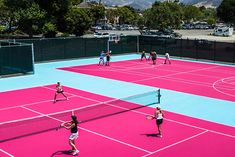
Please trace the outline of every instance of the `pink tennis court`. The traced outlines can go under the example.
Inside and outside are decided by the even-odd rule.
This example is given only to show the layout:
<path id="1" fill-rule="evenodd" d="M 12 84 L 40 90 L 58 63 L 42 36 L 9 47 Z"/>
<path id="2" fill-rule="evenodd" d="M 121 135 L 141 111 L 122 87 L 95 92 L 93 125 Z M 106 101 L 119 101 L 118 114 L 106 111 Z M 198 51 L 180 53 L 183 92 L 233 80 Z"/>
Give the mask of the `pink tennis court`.
<path id="1" fill-rule="evenodd" d="M 87 74 L 102 77 L 118 80 L 130 82 L 144 85 L 153 86 L 160 88 L 169 89 L 182 92 L 204 96 L 226 100 L 235 101 L 235 78 L 234 74 L 235 70 L 234 67 L 231 67 L 218 65 L 193 62 L 189 62 L 177 60 L 174 61 L 173 66 L 168 64 L 162 64 L 163 60 L 159 59 L 158 64 L 153 66 L 151 62 L 144 63 L 145 61 L 140 62 L 140 60 L 132 60 L 117 62 L 113 62 L 111 66 L 98 66 L 95 64 L 90 65 L 61 68 L 59 69 L 73 72 Z"/>
<path id="2" fill-rule="evenodd" d="M 66 100 L 63 96 L 58 97 L 59 101 L 53 104 L 53 99 L 55 92 L 55 84 L 47 84 L 39 86 L 0 92 L 0 157 L 29 157 L 33 156 L 38 157 L 46 156 L 55 157 L 71 156 L 70 149 L 68 142 L 69 131 L 65 129 L 55 130 L 61 123 L 70 119 L 72 110 L 81 122 L 79 125 L 79 137 L 77 141 L 77 145 L 80 151 L 78 156 L 91 157 L 118 157 L 122 156 L 129 157 L 168 157 L 172 156 L 187 157 L 211 157 L 232 156 L 235 143 L 235 128 L 232 126 L 221 124 L 165 110 L 162 104 L 165 115 L 162 131 L 164 133 L 162 138 L 156 136 L 157 130 L 155 120 L 146 120 L 146 115 L 152 115 L 155 110 L 152 105 L 146 105 L 142 104 L 142 100 L 136 101 L 132 101 L 128 99 L 119 99 L 99 94 L 89 91 L 80 90 L 71 86 L 63 86 L 65 93 L 70 100 Z M 214 64 L 184 61 L 180 60 L 173 60 L 171 65 L 162 64 L 162 59 L 158 59 L 157 65 L 152 65 L 151 62 L 137 60 L 132 60 L 111 62 L 109 66 L 99 66 L 96 64 L 62 67 L 55 70 L 79 75 L 82 74 L 99 78 L 104 78 L 153 87 L 184 93 L 214 100 L 214 99 L 228 103 L 235 101 L 235 84 L 234 67 Z M 146 94 L 141 94 L 137 99 Z"/>

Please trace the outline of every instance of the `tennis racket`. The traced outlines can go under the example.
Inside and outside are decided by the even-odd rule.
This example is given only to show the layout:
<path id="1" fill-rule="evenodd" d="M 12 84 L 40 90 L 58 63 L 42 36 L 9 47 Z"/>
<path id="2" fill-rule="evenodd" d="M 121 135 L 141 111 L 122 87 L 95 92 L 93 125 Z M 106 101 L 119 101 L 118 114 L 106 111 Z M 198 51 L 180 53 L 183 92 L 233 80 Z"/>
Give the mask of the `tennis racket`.
<path id="1" fill-rule="evenodd" d="M 155 117 L 151 115 L 146 115 L 146 119 L 148 120 L 152 120 L 156 118 Z"/>
<path id="2" fill-rule="evenodd" d="M 69 122 L 70 121 L 66 122 L 62 122 L 64 123 L 60 124 L 60 126 L 58 126 L 55 130 L 57 131 L 62 128 L 68 126 L 66 125 L 70 125 L 68 124 Z M 71 113 L 72 113 L 72 117 L 73 116 L 75 115 L 73 109 Z"/>

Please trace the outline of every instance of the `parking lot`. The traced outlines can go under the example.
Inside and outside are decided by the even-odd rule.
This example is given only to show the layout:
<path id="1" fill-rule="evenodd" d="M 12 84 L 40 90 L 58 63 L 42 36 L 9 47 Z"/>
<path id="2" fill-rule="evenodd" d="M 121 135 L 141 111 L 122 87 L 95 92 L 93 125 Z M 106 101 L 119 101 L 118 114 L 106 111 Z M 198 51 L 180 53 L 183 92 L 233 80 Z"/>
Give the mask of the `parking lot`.
<path id="1" fill-rule="evenodd" d="M 201 30 L 196 29 L 192 30 L 174 30 L 174 32 L 181 34 L 183 39 L 203 39 L 213 41 L 230 42 L 235 42 L 235 35 L 231 36 L 232 37 L 227 37 L 213 36 L 213 29 Z M 99 32 L 107 32 L 111 34 L 131 35 L 139 35 L 142 34 L 138 31 L 140 30 L 126 30 L 122 31 L 116 30 L 99 30 Z M 94 34 L 87 34 L 83 36 L 86 37 L 94 37 Z"/>
<path id="2" fill-rule="evenodd" d="M 235 42 L 235 35 L 231 36 L 232 37 L 228 37 L 214 36 L 212 35 L 214 30 L 213 29 L 210 29 L 206 30 L 175 30 L 175 32 L 182 34 L 182 38 L 187 39 L 187 38 L 192 39 L 203 39 L 213 41 L 230 42 Z"/>

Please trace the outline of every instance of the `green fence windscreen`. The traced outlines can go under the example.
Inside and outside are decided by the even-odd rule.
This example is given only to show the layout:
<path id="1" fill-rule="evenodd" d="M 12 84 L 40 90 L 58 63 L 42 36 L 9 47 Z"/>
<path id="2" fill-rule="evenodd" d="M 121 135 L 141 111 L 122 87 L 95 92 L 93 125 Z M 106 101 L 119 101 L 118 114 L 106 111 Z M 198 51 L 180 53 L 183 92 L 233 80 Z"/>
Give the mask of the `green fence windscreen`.
<path id="1" fill-rule="evenodd" d="M 1 40 L 0 53 L 0 76 L 12 75 L 23 74 L 30 74 L 34 72 L 33 57 L 33 52 L 32 45 L 30 44 L 15 43 L 5 42 L 6 41 L 2 42 Z"/>
<path id="2" fill-rule="evenodd" d="M 35 62 L 48 61 L 52 60 L 65 59 L 77 58 L 84 57 L 90 57 L 99 56 L 100 51 L 106 51 L 109 43 L 109 48 L 112 52 L 112 54 L 116 54 L 131 53 L 144 50 L 147 52 L 154 50 L 159 54 L 170 53 L 171 56 L 183 57 L 195 59 L 204 59 L 208 60 L 217 61 L 230 62 L 235 63 L 235 43 L 215 42 L 216 41 L 182 39 L 166 38 L 162 38 L 150 36 L 121 36 L 119 43 L 112 42 L 108 42 L 108 38 L 62 38 L 46 39 L 42 39 L 16 40 L 25 43 L 33 43 L 34 49 Z"/>
<path id="3" fill-rule="evenodd" d="M 33 43 L 34 47 L 34 52 L 35 62 L 48 61 L 52 60 L 65 59 L 77 58 L 84 57 L 99 56 L 99 55 L 101 51 L 106 51 L 109 43 L 109 47 L 113 54 L 131 53 L 137 51 L 137 36 L 121 36 L 121 40 L 117 43 L 113 42 L 108 42 L 108 38 L 60 38 L 46 39 L 42 39 L 16 40 L 25 43 Z"/>
<path id="4" fill-rule="evenodd" d="M 214 61 L 218 61 L 235 63 L 235 43 L 218 42 L 214 41 L 202 40 L 195 39 L 195 40 L 184 39 L 162 38 L 155 37 L 151 36 L 140 36 L 139 39 L 140 52 L 141 51 L 145 50 L 147 52 L 154 50 L 159 54 L 165 54 L 166 52 L 173 56 L 181 57 L 185 57 L 195 59 L 204 59 Z"/>

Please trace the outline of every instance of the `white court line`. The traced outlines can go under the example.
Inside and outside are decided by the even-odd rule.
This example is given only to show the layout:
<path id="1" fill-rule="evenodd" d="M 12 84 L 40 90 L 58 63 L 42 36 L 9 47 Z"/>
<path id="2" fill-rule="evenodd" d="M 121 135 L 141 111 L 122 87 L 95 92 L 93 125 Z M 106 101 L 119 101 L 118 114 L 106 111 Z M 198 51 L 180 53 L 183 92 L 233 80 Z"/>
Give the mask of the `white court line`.
<path id="1" fill-rule="evenodd" d="M 16 108 L 24 106 L 31 106 L 37 104 L 39 104 L 47 102 L 51 102 L 55 101 L 51 99 L 51 100 L 37 101 L 38 102 L 29 103 L 22 105 L 13 106 L 11 107 L 1 108 L 0 111 L 5 110 Z M 75 96 L 68 96 L 68 98 L 77 97 Z"/>
<path id="2" fill-rule="evenodd" d="M 90 130 L 80 127 L 77 128 L 81 128 L 79 129 L 89 132 L 94 134 L 105 138 L 111 140 L 122 144 L 136 149 L 149 153 L 151 153 L 151 151 L 146 150 L 142 148 L 129 144 L 116 139 L 106 136 L 96 132 L 94 132 Z"/>
<path id="3" fill-rule="evenodd" d="M 223 82 L 220 78 L 220 80 L 214 81 L 216 82 L 215 86 L 217 87 L 215 88 L 222 89 L 223 89 L 231 91 L 235 90 L 235 84 L 230 84 L 232 83 L 228 84 L 227 82 Z M 225 87 L 227 88 L 224 88 Z"/>
<path id="4" fill-rule="evenodd" d="M 233 87 L 232 85 L 235 85 L 235 76 L 233 76 L 231 77 L 224 78 L 223 77 L 222 82 L 227 84 Z M 231 81 L 231 82 L 230 83 L 230 81 Z"/>
<path id="5" fill-rule="evenodd" d="M 220 80 L 219 79 L 220 82 L 217 81 L 219 80 L 215 81 L 216 83 L 216 88 L 223 89 L 231 91 L 235 90 L 235 85 L 234 87 L 235 84 L 229 84 L 225 82 L 223 82 Z M 225 87 L 227 88 L 224 88 Z"/>
<path id="6" fill-rule="evenodd" d="M 69 94 L 73 96 L 82 98 L 88 100 L 95 101 L 96 102 L 100 102 L 100 101 L 89 98 L 78 95 L 72 93 L 66 92 L 63 93 Z M 55 91 L 55 89 L 53 88 L 48 87 L 44 86 L 41 86 L 41 88 L 49 89 L 50 90 Z"/>
<path id="7" fill-rule="evenodd" d="M 226 74 L 230 73 L 228 74 L 234 74 L 234 72 L 230 70 L 221 70 L 219 69 L 212 72 L 216 72 L 224 74 L 228 75 Z M 132 62 L 133 64 L 133 66 L 139 65 L 139 64 L 147 66 L 145 65 L 148 65 L 153 66 L 150 64 L 142 63 L 145 61 L 134 62 L 136 61 L 128 60 L 128 62 Z M 192 66 L 188 65 L 185 67 L 185 65 L 182 66 L 181 64 L 174 64 L 174 67 L 178 68 L 177 67 L 181 68 L 181 67 L 185 68 L 189 67 L 190 67 L 190 69 L 194 68 L 195 70 L 195 66 Z M 202 63 L 200 64 L 212 65 L 218 67 L 225 67 L 222 65 L 212 64 Z M 74 68 L 72 68 L 76 70 L 77 69 L 86 70 L 90 70 L 88 69 Z M 119 67 L 124 68 L 126 67 L 119 66 L 115 66 L 113 67 Z M 189 62 L 191 61 L 187 61 L 183 60 L 185 62 Z M 162 58 L 162 61 L 164 61 L 164 58 Z M 93 70 L 91 71 L 95 71 L 97 70 Z M 173 58 L 172 60 L 174 61 Z M 132 63 L 131 66 L 132 68 Z M 209 75 L 204 75 L 207 76 Z M 137 58 L 136 60 L 138 60 Z M 147 62 L 149 62 L 148 60 Z M 195 63 L 194 61 L 193 63 Z M 118 70 L 117 68 L 116 70 Z M 211 77 L 213 77 L 212 75 Z M 127 68 L 128 70 L 128 67 Z"/>
<path id="8" fill-rule="evenodd" d="M 113 69 L 115 70 L 104 70 L 107 71 L 114 71 L 119 73 L 123 73 L 133 75 L 138 75 L 142 76 L 145 75 L 150 76 L 154 76 L 154 77 L 148 78 L 149 79 L 153 79 L 158 78 L 162 79 L 169 80 L 177 82 L 182 82 L 187 84 L 191 84 L 201 86 L 209 87 L 213 87 L 214 86 L 210 83 L 198 81 L 188 80 L 186 79 L 174 78 L 169 77 L 168 79 L 167 76 L 156 77 L 155 78 L 156 75 L 151 74 L 142 72 L 135 72 L 137 71 L 133 72 L 134 71 L 130 72 L 118 69 Z M 199 76 L 203 76 L 217 78 L 219 77 L 215 77 L 207 75 L 191 74 L 190 75 Z M 135 83 L 139 81 L 143 81 L 142 80 L 139 80 L 135 81 L 129 81 Z M 228 88 L 225 85 L 224 87 L 220 87 L 226 89 Z M 94 69 L 92 70 L 90 71 L 98 71 Z M 80 70 L 84 70 L 86 69 L 82 69 Z M 172 74 L 175 75 L 175 74 L 176 73 Z M 130 70 L 132 69 L 127 69 Z M 163 77 L 167 77 L 166 78 L 165 78 Z"/>
<path id="9" fill-rule="evenodd" d="M 214 82 L 212 86 L 214 90 L 216 90 L 218 92 L 228 96 L 235 97 L 235 95 L 227 93 L 222 91 L 217 88 L 216 89 L 216 84 L 219 82 L 221 82 L 221 80 L 218 80 Z"/>
<path id="10" fill-rule="evenodd" d="M 209 69 L 217 68 L 217 66 L 213 66 L 205 68 L 191 70 L 189 71 L 178 72 L 171 74 L 159 76 L 154 77 L 150 78 L 143 79 L 135 81 L 131 81 L 133 82 L 137 82 L 149 80 L 159 78 L 165 77 L 172 76 L 180 74 L 186 74 L 191 72 L 200 71 L 204 70 Z"/>
<path id="11" fill-rule="evenodd" d="M 167 78 L 159 78 L 161 79 L 168 80 L 176 82 L 182 82 L 186 84 L 189 84 L 201 86 L 214 88 L 214 84 L 213 86 L 214 82 L 213 84 L 211 83 L 202 82 L 198 81 L 192 81 L 185 79 L 172 78 L 168 77 L 170 78 L 165 77 Z M 230 87 L 227 85 L 223 85 L 225 86 L 220 86 L 221 89 L 230 90 Z"/>
<path id="12" fill-rule="evenodd" d="M 80 127 L 79 128 L 89 132 L 100 136 L 111 140 L 128 146 L 131 147 L 135 148 L 148 153 L 153 153 L 163 150 L 163 147 L 161 150 L 158 150 L 154 152 L 149 151 L 136 146 L 132 145 L 129 144 L 118 140 L 104 135 L 100 134 L 84 128 Z M 180 122 L 164 118 L 166 119 L 166 120 L 174 122 L 180 124 L 204 130 L 204 132 L 202 133 L 210 131 L 211 132 L 225 136 L 232 137 L 230 138 L 235 138 L 235 136 L 230 135 L 226 134 L 211 130 L 207 130 L 207 129 L 195 126 Z M 49 115 L 44 114 L 37 111 L 35 111 L 26 107 L 22 106 L 22 108 L 23 108 L 36 113 L 41 115 L 42 116 L 46 116 L 50 118 L 60 122 L 65 122 L 56 118 L 52 117 Z M 193 136 L 178 142 L 168 146 L 164 148 L 165 149 L 173 146 L 179 143 L 181 143 L 185 141 L 200 135 L 201 134 L 198 134 Z M 139 111 L 131 110 L 133 112 L 146 115 L 148 114 Z M 129 109 L 114 105 L 109 105 L 112 106 L 120 108 L 127 110 L 129 110 Z M 85 105 L 84 107 L 86 107 Z M 55 112 L 54 114 L 56 114 Z M 53 115 L 52 113 L 51 115 Z"/>
<path id="13" fill-rule="evenodd" d="M 97 71 L 95 72 L 104 71 L 113 71 L 118 72 L 130 70 L 137 70 L 144 69 L 148 69 L 152 67 L 155 67 L 153 68 L 158 67 L 162 65 L 151 65 L 151 67 L 147 67 L 145 66 L 144 68 L 144 66 L 136 68 L 128 68 L 120 66 L 111 66 L 108 68 L 101 68 L 101 67 L 94 69 L 86 69 L 78 67 L 76 68 L 68 68 L 71 69 L 75 70 L 88 71 Z M 118 67 L 120 67 L 123 69 L 118 69 Z"/>
<path id="14" fill-rule="evenodd" d="M 149 153 L 152 153 L 149 151 L 136 146 L 123 142 L 114 138 L 109 137 L 98 133 L 81 127 L 77 127 L 83 130 L 94 134 L 105 138 L 111 140 L 122 144 L 136 149 Z M 30 109 L 26 107 L 23 107 L 24 109 L 34 112 L 43 116 L 45 116 L 52 119 L 60 122 L 62 123 L 65 121 L 52 117 L 47 115 L 34 110 Z"/>
<path id="15" fill-rule="evenodd" d="M 202 132 L 192 136 L 188 138 L 186 138 L 182 140 L 167 146 L 162 148 L 150 153 L 143 156 L 141 157 L 146 157 L 150 155 L 154 154 L 161 151 L 174 146 L 189 140 L 197 137 L 201 135 L 206 133 L 207 132 L 209 131 L 207 130 L 206 130 Z"/>
<path id="16" fill-rule="evenodd" d="M 120 108 L 124 110 L 129 110 L 132 112 L 134 112 L 145 115 L 149 115 L 143 112 L 132 110 L 131 111 L 130 109 L 118 106 L 111 104 L 110 103 L 114 102 L 112 101 L 121 100 L 119 99 L 112 99 L 104 102 L 99 101 L 98 103 L 97 103 L 85 106 L 73 109 L 63 111 L 59 112 L 55 112 L 55 113 L 48 114 L 48 116 L 50 116 L 63 113 L 70 112 L 76 110 L 87 108 L 100 105 L 101 104 L 106 104 L 110 106 L 117 107 L 115 108 Z M 192 125 L 185 123 L 184 123 L 177 121 L 165 118 L 165 120 L 169 121 L 183 125 L 199 129 L 204 130 L 208 130 L 208 129 Z M 209 130 L 209 131 L 219 134 L 230 137 L 235 138 L 235 136 L 234 136 L 227 134 L 226 134 L 212 130 Z M 14 121 L 9 121 L 1 123 L 0 124 L 3 124 L 18 121 L 16 120 L 12 120 Z M 31 118 L 24 118 L 26 119 L 20 119 L 22 120 L 26 120 Z M 34 116 L 36 117 L 32 117 L 32 118 L 36 118 L 41 116 Z M 93 99 L 89 99 L 94 101 L 96 100 Z M 26 107 L 24 106 L 19 106 L 22 107 Z M 44 115 L 46 115 L 45 113 Z"/>
<path id="17" fill-rule="evenodd" d="M 109 69 L 105 68 L 89 69 L 83 69 L 79 67 L 77 68 L 70 68 L 75 70 L 90 71 L 101 71 L 99 70 L 106 71 L 113 71 L 117 72 L 121 71 L 132 70 L 147 69 L 155 67 L 163 66 L 163 64 L 158 64 L 160 65 L 152 65 L 145 67 L 147 66 L 143 66 L 138 68 L 126 68 L 121 66 L 111 66 L 114 67 L 121 67 L 125 69 L 114 69 L 116 68 Z M 193 74 L 193 73 L 189 75 L 200 76 L 204 76 L 214 78 L 220 78 L 220 77 L 209 75 L 197 74 Z M 146 76 L 146 75 L 151 76 L 157 76 L 149 73 L 139 72 L 135 71 L 135 73 L 137 73 L 142 74 Z M 178 72 L 178 71 L 166 69 L 161 69 L 159 70 L 173 72 Z M 147 64 L 142 64 L 145 65 Z M 134 66 L 136 67 L 136 65 Z"/>
<path id="18" fill-rule="evenodd" d="M 51 101 L 53 102 L 52 98 L 51 100 L 38 101 L 36 102 L 26 104 L 22 105 L 15 106 L 3 108 L 0 109 L 0 111 L 5 110 L 16 108 L 24 106 L 31 106 L 37 104 L 48 102 L 52 102 Z M 72 96 L 68 96 L 68 98 L 77 97 L 84 98 L 82 99 L 90 100 L 96 102 L 100 102 L 100 101 L 93 99 L 92 99 L 85 97 L 77 95 L 72 93 L 66 92 L 63 93 L 69 94 Z M 56 90 L 53 88 L 43 86 L 39 86 L 42 88 L 47 89 L 54 91 Z"/>
<path id="19" fill-rule="evenodd" d="M 186 126 L 202 130 L 207 131 L 208 131 L 218 134 L 232 138 L 235 138 L 235 136 L 223 133 L 208 129 L 201 127 L 200 127 L 193 125 L 185 123 L 170 119 L 166 118 L 163 119 L 174 123 L 175 123 Z M 111 106 L 125 110 L 140 114 L 145 115 L 145 116 L 148 115 L 149 115 L 149 114 L 142 112 L 134 110 L 130 110 L 130 109 L 119 106 L 114 105 L 112 104 L 108 104 Z"/>
<path id="20" fill-rule="evenodd" d="M 148 73 L 136 71 L 133 71 L 128 73 L 128 71 L 124 72 L 130 74 L 132 74 L 136 73 L 137 74 L 141 74 L 141 76 L 151 76 L 155 77 L 156 75 Z M 190 75 L 197 76 L 207 77 L 219 79 L 222 78 L 217 76 L 199 74 L 189 73 Z M 137 68 L 129 69 L 127 70 L 132 70 L 145 69 L 149 69 L 149 67 L 144 67 L 146 68 Z M 175 75 L 175 72 L 178 73 L 178 71 L 170 70 L 159 69 L 162 71 L 174 72 Z M 118 72 L 122 71 L 123 70 L 116 69 L 114 70 L 112 70 L 113 71 Z M 201 83 L 205 83 L 203 82 L 198 82 Z M 197 82 L 199 81 L 195 81 L 193 82 Z M 185 80 L 188 81 L 190 80 Z M 110 72 L 111 70 L 109 70 Z"/>
<path id="21" fill-rule="evenodd" d="M 18 120 L 13 120 L 2 122 L 0 124 L 1 125 L 12 123 L 25 121 L 28 120 L 30 120 L 43 117 L 42 115 L 40 115 L 36 116 L 27 118 L 17 119 Z M 21 106 L 22 109 L 24 106 Z"/>
<path id="22" fill-rule="evenodd" d="M 148 79 L 152 79 L 158 78 L 162 79 L 169 80 L 177 82 L 183 82 L 183 83 L 196 85 L 208 87 L 213 87 L 211 83 L 204 82 L 198 81 L 188 80 L 186 79 L 174 78 L 169 77 L 168 79 L 166 75 L 166 77 L 164 76 L 160 77 L 152 77 Z M 143 74 L 145 75 L 146 74 L 149 76 L 151 76 L 146 73 L 145 73 L 140 74 L 141 72 L 122 72 L 125 73 L 135 75 L 139 75 L 143 76 Z M 129 81 L 135 83 L 139 81 L 139 80 L 135 81 Z M 150 75 L 153 76 L 157 76 L 155 75 Z M 115 71 L 118 72 L 120 71 Z M 138 74 L 136 73 L 140 73 Z"/>
<path id="23" fill-rule="evenodd" d="M 1 149 L 0 150 L 0 151 L 4 153 L 5 154 L 6 154 L 11 157 L 15 157 L 13 155 Z"/>
<path id="24" fill-rule="evenodd" d="M 56 118 L 50 116 L 37 111 L 31 109 L 23 106 L 21 107 L 32 112 L 39 114 L 39 115 L 47 117 L 60 122 L 65 122 L 62 120 L 60 120 Z"/>
<path id="25" fill-rule="evenodd" d="M 235 76 L 233 76 L 229 77 L 223 78 L 223 82 L 228 83 L 234 83 L 235 81 Z M 225 81 L 230 81 L 231 80 L 233 82 L 227 82 Z"/>
<path id="26" fill-rule="evenodd" d="M 104 103 L 107 103 L 113 101 L 118 100 L 120 99 L 111 99 L 113 100 L 109 100 L 104 102 L 99 102 L 94 104 L 88 105 L 82 107 L 76 108 L 71 109 L 62 111 L 60 112 L 56 112 L 48 114 L 42 114 L 45 115 L 52 116 L 58 114 L 62 114 L 67 112 L 71 112 L 75 110 L 80 110 L 86 108 L 92 107 L 100 105 Z M 26 118 L 25 118 L 14 120 L 4 122 L 0 123 L 0 125 L 11 123 L 16 122 L 27 120 L 38 118 L 44 117 L 41 115 L 39 115 L 37 116 Z M 25 105 L 21 105 L 23 106 L 17 106 L 23 108 L 25 109 Z"/>
<path id="27" fill-rule="evenodd" d="M 200 74 L 198 74 L 190 73 L 190 75 L 197 76 L 209 77 L 214 78 L 220 79 L 222 77 L 210 75 Z M 141 73 L 145 75 L 146 77 L 146 75 L 151 76 L 155 76 L 157 75 L 152 75 L 148 73 L 140 72 L 134 72 L 136 73 L 140 73 L 141 75 Z M 179 72 L 175 70 L 171 70 L 167 69 L 168 70 L 164 69 L 160 69 L 160 70 L 165 71 L 174 72 L 179 73 Z M 195 69 L 195 67 L 193 66 L 192 65 L 190 69 L 194 68 L 195 70 L 200 70 L 202 69 Z M 228 73 L 223 71 L 225 70 L 221 71 L 222 72 L 225 74 L 226 74 Z M 211 68 L 216 67 L 214 68 L 219 67 L 221 66 L 215 66 L 217 67 L 214 66 Z M 184 66 L 176 66 L 177 67 L 186 67 Z M 164 64 L 161 64 L 158 66 L 162 65 Z M 150 67 L 146 67 L 146 69 L 148 68 Z M 233 71 L 232 75 L 234 73 Z M 118 70 L 120 69 L 115 69 Z M 217 71 L 212 71 L 215 72 Z M 175 68 L 175 64 L 174 66 Z M 137 67 L 136 69 L 138 69 Z M 145 69 L 144 67 L 143 69 Z M 181 70 L 180 72 L 182 72 Z M 131 72 L 130 74 L 132 74 Z"/>

